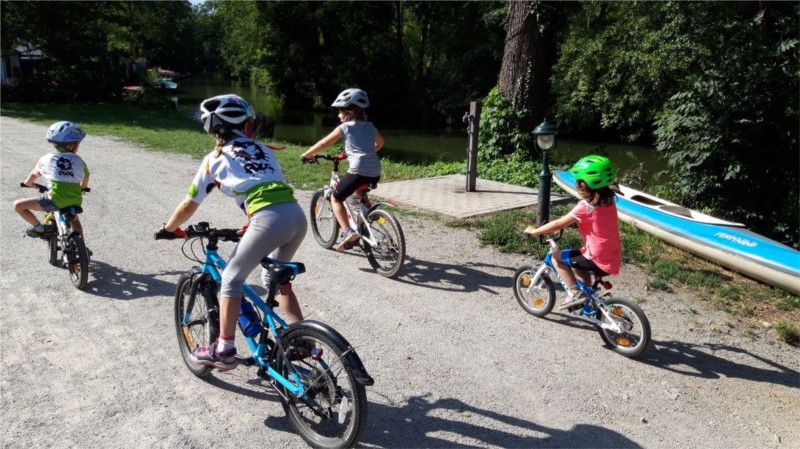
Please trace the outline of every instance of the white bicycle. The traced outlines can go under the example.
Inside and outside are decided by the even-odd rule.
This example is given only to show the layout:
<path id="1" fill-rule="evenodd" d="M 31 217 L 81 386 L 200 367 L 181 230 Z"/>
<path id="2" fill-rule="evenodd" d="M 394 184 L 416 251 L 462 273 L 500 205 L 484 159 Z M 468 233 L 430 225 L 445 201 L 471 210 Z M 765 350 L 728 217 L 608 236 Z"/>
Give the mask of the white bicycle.
<path id="1" fill-rule="evenodd" d="M 357 230 L 361 237 L 346 247 L 347 250 L 358 244 L 364 252 L 372 267 L 382 276 L 392 278 L 398 274 L 403 264 L 406 252 L 404 233 L 397 218 L 383 207 L 392 205 L 384 202 L 370 204 L 367 194 L 371 187 L 366 184 L 358 188 L 359 196 L 354 195 L 344 202 L 350 227 Z M 314 155 L 314 162 L 320 159 L 332 162 L 333 167 L 330 173 L 330 182 L 313 193 L 310 208 L 310 218 L 312 231 L 319 244 L 326 249 L 333 247 L 339 234 L 340 227 L 335 217 L 331 203 L 332 190 L 339 182 L 339 164 L 345 157 L 343 153 L 335 156 L 321 155 Z"/>
<path id="2" fill-rule="evenodd" d="M 47 214 L 43 221 L 45 231 L 41 238 L 48 241 L 49 253 L 49 263 L 54 266 L 63 266 L 68 272 L 73 285 L 78 289 L 82 290 L 87 285 L 88 278 L 89 255 L 82 236 L 71 229 L 71 223 L 74 217 L 83 211 L 80 206 L 70 206 Z M 48 187 L 38 184 L 34 184 L 34 188 L 38 189 L 41 194 L 49 191 Z M 82 192 L 89 192 L 90 188 L 83 188 Z M 20 183 L 20 187 L 28 188 L 24 183 Z M 58 252 L 62 252 L 59 258 Z"/>

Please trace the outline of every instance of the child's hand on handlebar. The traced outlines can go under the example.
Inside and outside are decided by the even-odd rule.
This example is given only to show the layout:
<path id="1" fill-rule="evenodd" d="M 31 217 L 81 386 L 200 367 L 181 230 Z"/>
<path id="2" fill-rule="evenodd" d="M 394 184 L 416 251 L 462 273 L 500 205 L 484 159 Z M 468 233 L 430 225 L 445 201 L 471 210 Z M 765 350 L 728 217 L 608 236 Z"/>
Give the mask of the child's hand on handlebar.
<path id="1" fill-rule="evenodd" d="M 155 240 L 172 240 L 180 238 L 181 239 L 186 239 L 187 235 L 179 226 L 176 230 L 172 232 L 166 230 L 163 226 L 159 231 L 154 234 Z"/>
<path id="2" fill-rule="evenodd" d="M 243 227 L 241 230 L 239 230 L 236 232 L 238 236 L 243 236 L 247 231 L 249 227 L 250 223 L 249 220 Z"/>

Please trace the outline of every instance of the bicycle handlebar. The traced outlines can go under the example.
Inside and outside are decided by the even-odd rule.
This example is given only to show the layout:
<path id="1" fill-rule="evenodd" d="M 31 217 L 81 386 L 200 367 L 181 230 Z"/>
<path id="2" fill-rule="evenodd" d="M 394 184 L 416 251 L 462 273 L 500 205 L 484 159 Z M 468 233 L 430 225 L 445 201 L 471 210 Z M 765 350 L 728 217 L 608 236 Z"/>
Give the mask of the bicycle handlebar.
<path id="1" fill-rule="evenodd" d="M 340 161 L 346 159 L 344 153 L 339 153 L 333 156 L 322 154 L 317 154 L 309 158 L 303 158 L 303 163 L 316 163 L 320 159 L 331 161 Z"/>
<path id="2" fill-rule="evenodd" d="M 196 238 L 201 237 L 237 242 L 241 239 L 241 234 L 240 236 L 241 229 L 222 229 L 210 228 L 210 227 L 208 222 L 197 222 L 199 223 L 187 227 L 185 231 L 188 238 Z"/>
<path id="3" fill-rule="evenodd" d="M 23 182 L 20 182 L 20 187 L 25 188 L 33 188 L 38 189 L 40 193 L 44 193 L 50 190 L 49 188 L 43 185 L 36 183 L 35 182 L 33 187 L 30 187 Z M 82 193 L 83 192 L 89 192 L 92 190 L 89 188 L 81 188 Z"/>

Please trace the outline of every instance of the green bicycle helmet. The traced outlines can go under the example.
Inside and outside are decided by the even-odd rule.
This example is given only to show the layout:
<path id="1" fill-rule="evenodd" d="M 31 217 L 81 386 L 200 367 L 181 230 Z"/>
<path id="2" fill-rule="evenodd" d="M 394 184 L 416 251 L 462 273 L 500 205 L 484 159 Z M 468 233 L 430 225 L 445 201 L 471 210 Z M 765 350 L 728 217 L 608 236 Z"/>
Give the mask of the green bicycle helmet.
<path id="1" fill-rule="evenodd" d="M 598 189 L 614 183 L 616 178 L 616 169 L 614 165 L 608 158 L 597 155 L 589 155 L 577 161 L 570 171 L 576 181 L 581 180 L 585 182 L 591 189 Z"/>

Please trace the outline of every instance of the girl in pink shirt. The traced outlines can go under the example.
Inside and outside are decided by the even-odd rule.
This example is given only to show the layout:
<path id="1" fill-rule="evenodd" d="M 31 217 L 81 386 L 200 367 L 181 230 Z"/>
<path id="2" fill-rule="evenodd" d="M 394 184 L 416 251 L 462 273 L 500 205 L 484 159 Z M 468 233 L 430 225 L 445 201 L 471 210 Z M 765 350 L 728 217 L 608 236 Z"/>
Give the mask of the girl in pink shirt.
<path id="1" fill-rule="evenodd" d="M 583 158 L 576 163 L 570 171 L 574 178 L 577 191 L 582 198 L 571 212 L 559 219 L 548 223 L 538 228 L 529 225 L 524 232 L 532 236 L 556 232 L 576 222 L 585 244 L 580 250 L 565 249 L 553 255 L 553 261 L 560 276 L 568 290 L 568 295 L 560 309 L 567 308 L 580 303 L 585 300 L 576 282 L 576 276 L 585 285 L 591 285 L 591 272 L 599 276 L 618 274 L 621 264 L 621 249 L 615 195 L 609 186 L 615 182 L 616 169 L 609 159 L 601 156 L 592 155 Z"/>

